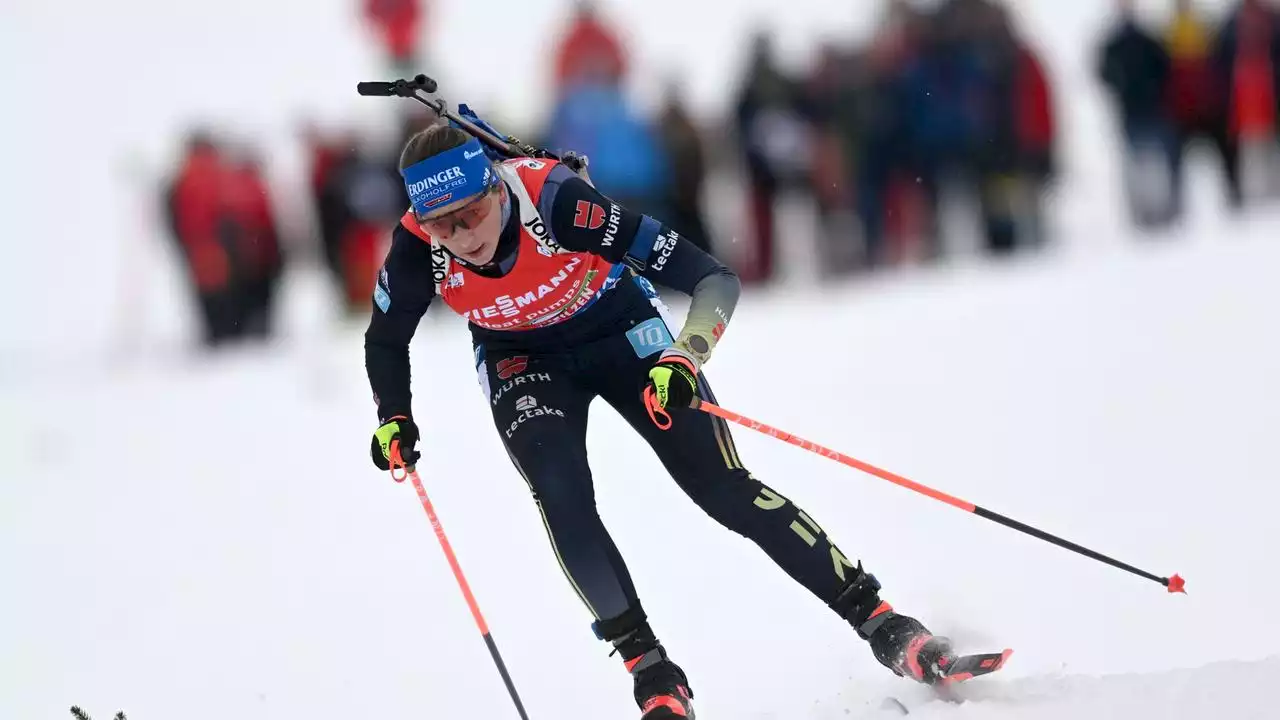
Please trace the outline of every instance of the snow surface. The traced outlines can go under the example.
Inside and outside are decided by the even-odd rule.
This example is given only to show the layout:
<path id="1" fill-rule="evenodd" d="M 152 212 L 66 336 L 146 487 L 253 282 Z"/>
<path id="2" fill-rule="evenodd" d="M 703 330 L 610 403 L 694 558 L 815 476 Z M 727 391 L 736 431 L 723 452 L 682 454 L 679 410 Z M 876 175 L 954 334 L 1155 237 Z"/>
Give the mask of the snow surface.
<path id="1" fill-rule="evenodd" d="M 1016 648 L 1005 671 L 967 686 L 966 706 L 927 703 L 919 688 L 887 675 L 852 632 L 745 541 L 712 524 L 664 475 L 656 459 L 605 405 L 596 406 L 588 438 L 601 512 L 626 556 L 658 633 L 692 678 L 701 718 L 881 718 L 883 698 L 895 694 L 921 718 L 1274 718 L 1269 682 L 1280 669 L 1273 512 L 1280 461 L 1269 445 L 1280 422 L 1277 216 L 1227 222 L 1216 211 L 1216 180 L 1203 173 L 1188 226 L 1167 238 L 1136 239 L 1123 228 L 1104 107 L 1089 80 L 1085 45 L 1110 3 L 1026 2 L 1022 20 L 1034 28 L 1071 101 L 1064 106 L 1071 176 L 1055 200 L 1063 235 L 1054 253 L 1010 264 L 899 272 L 862 284 L 748 297 L 708 371 L 725 406 L 1162 574 L 1183 573 L 1190 594 L 1184 597 L 747 430 L 734 433 L 748 468 L 807 509 L 849 556 L 864 560 L 894 604 L 972 649 Z M 15 225 L 4 251 L 0 543 L 0 719 L 63 719 L 73 703 L 102 719 L 123 708 L 131 719 L 516 717 L 412 490 L 374 471 L 365 454 L 374 414 L 362 366 L 360 330 L 317 311 L 325 287 L 307 271 L 291 275 L 285 295 L 285 335 L 276 346 L 202 361 L 179 351 L 184 309 L 162 245 L 133 214 L 143 203 L 118 162 L 140 152 L 145 166 L 172 151 L 173 133 L 201 108 L 228 108 L 273 137 L 288 138 L 295 113 L 313 99 L 337 115 L 366 107 L 345 94 L 373 65 L 348 35 L 346 11 L 334 3 L 227 3 L 221 8 L 132 0 L 67 9 L 46 3 L 5 6 L 4 83 L 33 102 L 5 120 L 4 213 Z M 414 341 L 416 408 L 425 431 L 423 478 L 532 717 L 634 718 L 627 676 L 590 632 L 587 615 L 560 574 L 524 484 L 507 463 L 476 385 L 461 321 L 432 312 Z M 706 23 L 674 23 L 627 8 L 644 60 L 689 49 Z M 718 14 L 729 26 L 689 77 L 698 89 L 722 85 L 743 13 Z M 751 8 L 781 16 L 792 49 L 809 28 L 838 29 L 817 3 L 755 4 Z M 446 4 L 452 44 L 511 29 L 474 18 L 492 5 Z M 102 134 L 73 168 L 46 155 L 86 126 Z M 102 79 L 79 100 L 59 96 L 47 79 L 97 69 Z M 171 25 L 194 29 L 153 58 L 144 42 Z M 124 326 L 136 332 L 127 362 L 103 362 Z M 239 17 L 240 55 L 216 41 L 228 17 Z M 204 84 L 155 95 L 164 82 L 197 71 Z M 803 373 L 783 372 L 801 356 Z"/>

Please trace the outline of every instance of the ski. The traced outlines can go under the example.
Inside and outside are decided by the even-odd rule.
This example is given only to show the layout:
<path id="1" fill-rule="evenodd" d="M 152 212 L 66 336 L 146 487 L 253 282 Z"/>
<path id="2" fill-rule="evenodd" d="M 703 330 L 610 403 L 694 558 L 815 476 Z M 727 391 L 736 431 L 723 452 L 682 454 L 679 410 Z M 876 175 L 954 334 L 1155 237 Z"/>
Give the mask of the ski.
<path id="1" fill-rule="evenodd" d="M 941 668 L 945 673 L 939 685 L 945 687 L 977 677 L 995 672 L 1002 668 L 1012 654 L 1013 649 L 1006 649 L 1000 653 L 973 654 L 951 657 L 947 659 L 946 665 Z"/>
<path id="2" fill-rule="evenodd" d="M 954 704 L 961 704 L 966 701 L 956 691 L 956 685 L 974 678 L 996 672 L 1001 669 L 1013 652 L 1011 648 L 999 653 L 984 653 L 945 657 L 945 667 L 940 661 L 944 674 L 940 681 L 930 687 L 937 699 Z M 896 711 L 902 715 L 909 715 L 910 711 L 906 705 L 895 697 L 888 697 L 882 704 L 883 709 Z"/>

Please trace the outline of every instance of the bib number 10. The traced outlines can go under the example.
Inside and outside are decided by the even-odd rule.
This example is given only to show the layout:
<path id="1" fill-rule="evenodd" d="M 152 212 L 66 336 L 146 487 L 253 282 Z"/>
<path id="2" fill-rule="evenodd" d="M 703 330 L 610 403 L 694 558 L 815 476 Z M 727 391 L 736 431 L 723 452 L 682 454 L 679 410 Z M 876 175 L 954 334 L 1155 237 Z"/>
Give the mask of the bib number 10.
<path id="1" fill-rule="evenodd" d="M 626 334 L 638 357 L 643 358 L 663 350 L 672 345 L 673 341 L 669 331 L 661 318 L 652 318 L 628 330 Z"/>

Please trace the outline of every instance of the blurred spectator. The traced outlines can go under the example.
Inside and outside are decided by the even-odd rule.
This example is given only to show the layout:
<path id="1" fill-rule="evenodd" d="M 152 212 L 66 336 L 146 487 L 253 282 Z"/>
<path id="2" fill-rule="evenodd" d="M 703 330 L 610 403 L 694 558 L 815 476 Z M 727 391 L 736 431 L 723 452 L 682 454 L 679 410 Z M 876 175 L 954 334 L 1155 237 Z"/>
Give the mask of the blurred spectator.
<path id="1" fill-rule="evenodd" d="M 580 82 L 565 93 L 555 107 L 544 142 L 550 148 L 561 152 L 572 150 L 586 155 L 590 161 L 589 173 L 594 185 L 603 193 L 637 212 L 662 216 L 668 175 L 665 155 L 656 130 L 630 106 L 621 87 L 617 84 Z"/>
<path id="2" fill-rule="evenodd" d="M 1205 19 L 1195 10 L 1192 0 L 1174 0 L 1174 12 L 1166 32 L 1165 43 L 1172 62 L 1169 92 L 1170 111 L 1180 135 L 1209 132 L 1216 119 L 1217 110 L 1214 100 L 1214 79 L 1210 71 L 1209 56 L 1215 40 L 1213 30 Z"/>
<path id="3" fill-rule="evenodd" d="M 674 82 L 667 87 L 665 102 L 659 117 L 659 131 L 670 175 L 662 186 L 665 191 L 663 222 L 704 250 L 711 252 L 710 239 L 702 210 L 703 193 L 707 170 L 704 143 L 699 129 L 691 117 L 682 99 L 679 86 Z"/>
<path id="4" fill-rule="evenodd" d="M 241 333 L 257 337 L 270 336 L 273 301 L 283 268 L 283 261 L 279 228 L 260 160 L 247 150 L 239 155 L 229 159 L 225 179 L 225 202 L 230 224 L 229 230 L 234 236 L 239 301 L 242 307 Z"/>
<path id="5" fill-rule="evenodd" d="M 310 157 L 310 185 L 313 209 L 326 268 L 340 288 L 346 286 L 342 260 L 341 241 L 346 223 L 347 211 L 339 193 L 331 192 L 331 181 L 340 162 L 354 150 L 359 140 L 353 133 L 341 133 L 334 137 L 326 137 L 312 126 L 303 130 Z"/>
<path id="6" fill-rule="evenodd" d="M 1049 185 L 1054 179 L 1057 169 L 1056 156 L 1057 126 L 1052 85 L 1041 61 L 1026 42 L 1017 43 L 1017 59 L 1014 89 L 1014 124 L 1017 141 L 1017 170 L 1020 187 L 1016 216 L 1019 220 L 1021 241 L 1026 245 L 1043 246 L 1047 241 L 1043 207 Z"/>
<path id="7" fill-rule="evenodd" d="M 362 140 L 338 158 L 321 192 L 321 201 L 335 225 L 332 229 L 343 299 L 348 312 L 356 316 L 367 311 L 390 231 L 403 213 L 405 206 L 403 182 L 398 173 L 398 165 L 394 158 L 384 157 L 370 149 L 366 140 Z"/>
<path id="8" fill-rule="evenodd" d="M 379 36 L 393 70 L 407 77 L 416 74 L 419 50 L 418 45 L 423 18 L 423 0 L 362 0 L 364 18 Z"/>
<path id="9" fill-rule="evenodd" d="M 569 30 L 557 47 L 554 63 L 554 83 L 557 96 L 561 95 L 580 83 L 613 85 L 620 84 L 627 71 L 627 64 L 624 49 L 616 34 L 599 18 L 596 0 L 576 0 L 574 14 Z"/>
<path id="10" fill-rule="evenodd" d="M 926 78 L 925 97 L 932 124 L 921 152 L 931 159 L 925 162 L 924 187 L 930 190 L 936 208 L 939 177 L 973 188 L 982 222 L 984 248 L 993 253 L 1009 253 L 1019 246 L 1017 218 L 1019 208 L 1030 195 L 1025 176 L 1019 172 L 1020 140 L 1044 129 L 1031 127 L 1046 110 L 1034 105 L 1044 98 L 1036 98 L 1035 78 L 1030 76 L 1026 87 L 1019 87 L 1019 70 L 1036 68 L 1022 65 L 1021 49 L 1004 8 L 986 0 L 950 0 L 941 7 L 934 21 L 939 30 L 931 53 L 941 67 L 933 69 L 936 77 Z M 1029 127 L 1019 128 L 1018 121 L 1027 119 Z M 1019 89 L 1030 93 L 1026 98 L 1018 97 Z"/>
<path id="11" fill-rule="evenodd" d="M 912 167 L 917 161 L 911 145 L 913 134 L 909 131 L 904 73 L 925 50 L 933 32 L 927 17 L 905 0 L 888 0 L 883 22 L 859 64 L 849 104 L 854 110 L 852 123 L 844 126 L 851 135 L 857 211 L 863 225 L 864 266 L 875 268 L 890 260 L 886 240 L 892 237 L 894 246 L 901 246 L 903 236 L 920 234 L 915 229 L 925 212 L 919 200 L 924 194 L 916 187 Z"/>
<path id="12" fill-rule="evenodd" d="M 1229 200 L 1236 208 L 1244 203 L 1243 162 L 1262 169 L 1267 184 L 1274 182 L 1274 169 L 1267 167 L 1273 163 L 1275 147 L 1277 104 L 1280 94 L 1276 69 L 1280 63 L 1280 22 L 1275 11 L 1258 0 L 1243 0 L 1230 14 L 1219 36 L 1213 59 L 1214 81 L 1226 114 L 1226 140 L 1224 144 L 1228 170 Z"/>
<path id="13" fill-rule="evenodd" d="M 850 142 L 855 142 L 852 124 L 856 122 L 853 110 L 846 104 L 854 79 L 852 73 L 853 59 L 832 43 L 824 43 L 820 48 L 815 66 L 801 89 L 803 115 L 811 130 L 811 174 L 810 183 L 817 212 L 817 241 L 820 274 L 832 277 L 852 270 L 856 259 L 856 236 L 851 219 L 854 188 L 852 179 Z"/>
<path id="14" fill-rule="evenodd" d="M 387 233 L 403 212 L 405 205 L 403 184 L 398 172 L 396 159 L 371 151 L 371 140 L 347 131 L 328 139 L 312 129 L 305 135 L 311 151 L 311 182 L 313 201 L 325 263 L 336 285 L 344 307 L 351 314 L 361 314 L 368 306 Z M 430 121 L 420 114 L 405 116 L 405 132 L 419 123 Z"/>
<path id="15" fill-rule="evenodd" d="M 258 164 L 249 156 L 233 159 L 206 134 L 198 131 L 190 136 L 180 168 L 164 189 L 169 228 L 183 258 L 203 325 L 202 341 L 208 348 L 246 337 L 264 338 L 271 333 L 270 314 L 276 286 L 283 268 L 277 226 Z"/>
<path id="16" fill-rule="evenodd" d="M 586 155 L 590 162 L 589 174 L 593 183 L 600 191 L 638 212 L 662 216 L 668 174 L 665 155 L 656 128 L 636 113 L 629 103 L 623 86 L 627 69 L 623 49 L 615 34 L 602 21 L 592 0 L 579 0 L 570 28 L 556 51 L 555 64 L 556 95 L 550 119 L 541 143 L 558 152 L 573 151 Z"/>
<path id="17" fill-rule="evenodd" d="M 1184 162 L 1187 149 L 1197 140 L 1208 140 L 1222 159 L 1230 204 L 1239 205 L 1240 196 L 1237 154 L 1227 130 L 1226 97 L 1217 93 L 1218 82 L 1211 63 L 1211 56 L 1216 40 L 1214 31 L 1209 24 L 1194 8 L 1191 0 L 1174 0 L 1174 12 L 1165 35 L 1166 48 L 1171 60 L 1171 69 L 1168 92 L 1169 112 L 1176 136 L 1172 168 L 1173 200 L 1177 212 L 1181 210 L 1184 192 Z"/>
<path id="18" fill-rule="evenodd" d="M 203 326 L 202 338 L 206 346 L 213 347 L 234 336 L 236 316 L 232 288 L 230 258 L 220 239 L 222 163 L 218 148 L 207 134 L 195 133 L 188 140 L 184 158 L 176 175 L 164 189 L 169 228 L 184 261 Z"/>
<path id="19" fill-rule="evenodd" d="M 762 32 L 753 38 L 751 56 L 744 83 L 735 103 L 735 121 L 740 149 L 746 161 L 752 241 L 748 256 L 736 270 L 744 283 L 765 282 L 773 278 L 775 254 L 775 206 L 780 189 L 806 186 L 809 161 L 808 130 L 800 114 L 802 99 L 799 85 L 785 74 L 776 63 L 771 38 Z"/>
<path id="20" fill-rule="evenodd" d="M 1122 136 L 1125 149 L 1124 179 L 1131 212 L 1137 225 L 1146 228 L 1166 225 L 1178 216 L 1172 188 L 1172 177 L 1175 142 L 1172 125 L 1166 112 L 1166 93 L 1171 77 L 1170 58 L 1163 45 L 1137 23 L 1131 0 L 1119 0 L 1119 24 L 1107 37 L 1101 49 L 1098 67 L 1099 76 L 1113 96 L 1118 109 Z"/>

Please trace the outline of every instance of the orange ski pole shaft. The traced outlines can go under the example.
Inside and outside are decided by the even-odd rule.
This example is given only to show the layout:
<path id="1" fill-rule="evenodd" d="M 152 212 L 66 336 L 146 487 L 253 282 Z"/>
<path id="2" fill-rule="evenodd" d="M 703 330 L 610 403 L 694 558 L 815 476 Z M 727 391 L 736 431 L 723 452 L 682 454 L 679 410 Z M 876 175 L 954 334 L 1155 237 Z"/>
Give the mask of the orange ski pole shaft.
<path id="1" fill-rule="evenodd" d="M 1160 584 L 1166 587 L 1170 593 L 1185 592 L 1183 578 L 1176 574 L 1169 577 L 1160 577 L 1039 529 L 857 459 L 705 401 L 699 401 L 696 406 L 704 412 L 741 425 L 906 488 L 970 513 L 984 518 Z"/>
<path id="2" fill-rule="evenodd" d="M 505 684 L 521 720 L 528 720 L 528 716 L 473 593 L 469 585 L 422 482 L 414 466 L 407 465 L 401 456 L 398 439 L 391 443 L 391 475 L 396 482 L 403 482 L 405 476 L 409 478 L 416 492 L 432 526 L 454 576 L 493 660 Z M 398 475 L 397 470 L 404 472 Z"/>

